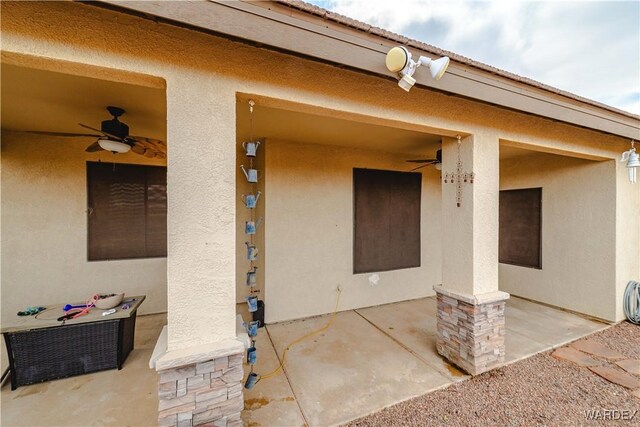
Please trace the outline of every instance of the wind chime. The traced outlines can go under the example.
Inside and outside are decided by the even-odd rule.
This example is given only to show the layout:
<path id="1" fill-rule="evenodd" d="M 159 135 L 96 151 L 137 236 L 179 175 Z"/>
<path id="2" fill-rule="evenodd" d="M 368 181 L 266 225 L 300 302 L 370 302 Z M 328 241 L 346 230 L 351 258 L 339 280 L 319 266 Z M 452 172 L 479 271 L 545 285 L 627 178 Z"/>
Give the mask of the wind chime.
<path id="1" fill-rule="evenodd" d="M 251 185 L 251 193 L 247 195 L 242 196 L 243 203 L 250 212 L 250 219 L 245 222 L 245 233 L 248 237 L 248 241 L 245 242 L 247 249 L 247 258 L 249 262 L 249 268 L 246 274 L 246 284 L 249 290 L 249 294 L 246 298 L 248 309 L 252 316 L 252 321 L 245 325 L 251 344 L 247 350 L 246 359 L 251 368 L 249 375 L 245 383 L 245 388 L 249 389 L 253 387 L 258 380 L 258 375 L 254 371 L 254 366 L 257 361 L 256 339 L 258 333 L 258 329 L 261 325 L 260 320 L 256 318 L 255 314 L 258 310 L 258 306 L 257 271 L 258 267 L 255 265 L 258 255 L 258 248 L 254 242 L 254 238 L 262 221 L 262 218 L 256 221 L 255 215 L 256 206 L 260 197 L 260 191 L 257 191 L 258 175 L 258 171 L 254 168 L 254 162 L 260 142 L 253 139 L 253 111 L 255 103 L 253 100 L 249 100 L 250 124 L 250 137 L 249 141 L 243 142 L 242 146 L 249 161 L 249 168 L 245 169 L 244 165 L 240 166 L 247 180 Z"/>
<path id="2" fill-rule="evenodd" d="M 457 134 L 457 157 L 456 172 L 448 172 L 443 175 L 444 183 L 456 184 L 456 199 L 457 207 L 461 206 L 462 191 L 462 187 L 463 183 L 473 184 L 476 175 L 472 172 L 464 172 L 462 167 L 461 152 L 461 136 Z"/>
<path id="3" fill-rule="evenodd" d="M 626 166 L 628 169 L 628 176 L 630 184 L 635 184 L 637 181 L 637 171 L 640 167 L 640 155 L 636 151 L 635 145 L 635 141 L 631 140 L 631 149 L 627 151 L 622 154 L 621 162 L 626 162 Z"/>

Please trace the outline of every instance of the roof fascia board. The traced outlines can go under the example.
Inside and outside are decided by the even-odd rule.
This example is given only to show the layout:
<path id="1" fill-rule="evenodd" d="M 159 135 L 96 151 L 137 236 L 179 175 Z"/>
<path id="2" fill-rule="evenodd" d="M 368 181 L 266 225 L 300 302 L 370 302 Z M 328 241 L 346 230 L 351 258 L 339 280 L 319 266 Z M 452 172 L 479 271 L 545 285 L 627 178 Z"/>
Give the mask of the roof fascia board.
<path id="1" fill-rule="evenodd" d="M 378 42 L 314 23 L 244 1 L 229 2 L 208 0 L 191 1 L 186 4 L 181 2 L 135 2 L 119 0 L 101 0 L 106 4 L 138 13 L 155 16 L 179 25 L 183 24 L 210 32 L 248 41 L 268 47 L 328 63 L 396 80 L 396 75 L 388 71 L 384 64 L 384 57 L 394 42 L 378 38 Z M 452 61 L 445 77 L 438 81 L 431 80 L 425 73 L 419 71 L 414 77 L 417 81 L 416 85 L 515 110 L 579 126 L 628 138 L 640 139 L 640 120 L 571 99 Z M 414 55 L 434 56 L 427 53 L 413 51 Z M 298 33 L 294 38 L 292 30 Z"/>

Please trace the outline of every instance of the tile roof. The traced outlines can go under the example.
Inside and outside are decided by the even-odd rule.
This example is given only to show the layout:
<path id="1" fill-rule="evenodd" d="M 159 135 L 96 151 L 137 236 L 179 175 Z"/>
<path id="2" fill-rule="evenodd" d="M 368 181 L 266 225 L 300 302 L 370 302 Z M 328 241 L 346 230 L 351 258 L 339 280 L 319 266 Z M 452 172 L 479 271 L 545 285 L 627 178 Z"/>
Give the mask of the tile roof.
<path id="1" fill-rule="evenodd" d="M 447 56 L 453 61 L 491 73 L 495 75 L 521 83 L 581 102 L 639 120 L 640 116 L 569 92 L 545 84 L 474 60 L 466 57 L 402 35 L 385 30 L 305 2 L 298 0 L 275 0 L 276 2 L 309 14 L 382 38 L 421 50 L 437 56 Z"/>

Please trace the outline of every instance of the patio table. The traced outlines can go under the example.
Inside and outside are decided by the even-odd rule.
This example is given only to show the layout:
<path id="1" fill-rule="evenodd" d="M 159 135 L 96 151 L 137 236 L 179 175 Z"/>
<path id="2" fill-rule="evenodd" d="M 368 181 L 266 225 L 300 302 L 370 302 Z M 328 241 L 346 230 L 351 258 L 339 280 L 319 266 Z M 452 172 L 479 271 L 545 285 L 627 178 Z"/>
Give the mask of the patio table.
<path id="1" fill-rule="evenodd" d="M 48 305 L 45 310 L 34 316 L 16 316 L 15 320 L 2 325 L 0 332 L 4 335 L 8 356 L 12 391 L 19 386 L 109 369 L 121 369 L 123 363 L 133 348 L 137 310 L 146 296 L 125 296 L 125 301 L 133 299 L 129 309 L 122 309 L 120 304 L 113 315 L 101 316 L 104 311 L 94 307 L 89 313 L 76 319 L 67 320 L 63 322 L 56 319 L 64 314 L 63 308 L 65 304 Z"/>

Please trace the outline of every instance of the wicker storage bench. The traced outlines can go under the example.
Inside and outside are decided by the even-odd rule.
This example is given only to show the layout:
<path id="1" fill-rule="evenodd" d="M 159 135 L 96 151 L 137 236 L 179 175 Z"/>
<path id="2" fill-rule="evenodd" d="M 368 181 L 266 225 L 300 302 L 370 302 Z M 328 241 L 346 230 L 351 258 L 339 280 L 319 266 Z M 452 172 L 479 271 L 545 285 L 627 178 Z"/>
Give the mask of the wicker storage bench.
<path id="1" fill-rule="evenodd" d="M 3 325 L 2 332 L 4 336 L 8 354 L 12 391 L 20 386 L 114 368 L 121 369 L 123 363 L 134 346 L 134 338 L 137 309 L 145 297 L 136 295 L 133 302 L 130 309 L 122 310 L 119 306 L 116 313 L 102 317 L 103 310 L 93 308 L 89 314 L 63 323 L 55 320 L 63 314 L 62 305 L 47 306 L 47 310 L 35 316 L 30 316 L 17 319 L 15 324 L 7 326 Z"/>

